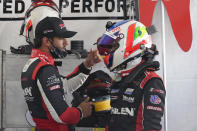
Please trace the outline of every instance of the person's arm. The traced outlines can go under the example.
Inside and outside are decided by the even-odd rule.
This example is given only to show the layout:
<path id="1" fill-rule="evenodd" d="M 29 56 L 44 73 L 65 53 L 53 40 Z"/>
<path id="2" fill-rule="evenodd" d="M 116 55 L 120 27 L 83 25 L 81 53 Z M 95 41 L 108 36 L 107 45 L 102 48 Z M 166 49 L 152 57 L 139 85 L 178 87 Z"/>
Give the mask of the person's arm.
<path id="1" fill-rule="evenodd" d="M 64 86 L 63 86 L 65 91 L 71 93 L 72 93 L 76 90 L 84 83 L 88 76 L 91 70 L 85 67 L 83 63 L 81 64 L 75 68 L 75 69 L 71 74 L 67 75 L 63 81 Z"/>
<path id="2" fill-rule="evenodd" d="M 80 87 L 85 81 L 91 70 L 89 69 L 93 66 L 101 61 L 102 59 L 97 50 L 93 50 L 91 49 L 88 55 L 88 56 L 84 61 L 84 62 L 77 67 L 75 69 L 70 75 L 66 76 L 66 79 L 64 81 L 64 88 L 66 92 L 71 94 L 72 93 Z"/>
<path id="3" fill-rule="evenodd" d="M 162 80 L 156 78 L 152 78 L 154 79 L 149 80 L 145 86 L 144 85 L 144 90 L 143 105 L 142 107 L 144 108 L 143 111 L 143 121 L 144 131 L 160 131 L 162 128 L 161 123 L 161 119 L 164 113 L 165 99 L 165 94 L 166 94 L 164 86 Z"/>
<path id="4" fill-rule="evenodd" d="M 60 79 L 60 77 L 55 68 L 51 66 L 46 66 L 42 68 L 41 68 L 38 73 L 37 76 L 37 82 L 38 88 L 41 94 L 43 103 L 43 108 L 50 113 L 50 115 L 55 121 L 59 123 L 72 124 L 76 124 L 80 120 L 80 116 L 82 116 L 82 113 L 80 113 L 81 111 L 77 108 L 72 107 L 68 107 L 68 106 L 64 99 L 64 92 L 62 83 Z"/>

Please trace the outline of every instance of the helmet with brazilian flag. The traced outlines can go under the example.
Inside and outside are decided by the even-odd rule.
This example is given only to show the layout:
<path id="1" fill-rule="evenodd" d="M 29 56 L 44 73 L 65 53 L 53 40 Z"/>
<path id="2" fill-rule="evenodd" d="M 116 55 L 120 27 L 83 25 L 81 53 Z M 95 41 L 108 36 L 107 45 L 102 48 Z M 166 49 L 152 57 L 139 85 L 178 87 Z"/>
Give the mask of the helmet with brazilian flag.
<path id="1" fill-rule="evenodd" d="M 104 56 L 104 62 L 107 67 L 110 71 L 121 71 L 130 69 L 134 67 L 140 63 L 144 54 L 144 52 L 147 48 L 151 48 L 152 44 L 152 40 L 151 35 L 149 35 L 146 27 L 140 22 L 132 20 L 124 20 L 116 23 L 108 22 L 106 26 L 106 31 L 97 41 L 97 47 L 100 55 Z"/>

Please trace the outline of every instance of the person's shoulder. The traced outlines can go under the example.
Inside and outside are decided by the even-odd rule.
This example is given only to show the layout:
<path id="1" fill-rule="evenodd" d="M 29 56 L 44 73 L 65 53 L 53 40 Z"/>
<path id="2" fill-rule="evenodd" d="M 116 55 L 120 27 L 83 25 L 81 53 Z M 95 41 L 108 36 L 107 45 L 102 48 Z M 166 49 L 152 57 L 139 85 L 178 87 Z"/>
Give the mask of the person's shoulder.
<path id="1" fill-rule="evenodd" d="M 154 88 L 161 88 L 161 89 L 165 88 L 163 80 L 157 73 L 153 72 L 151 74 L 150 73 L 148 77 L 146 81 L 145 79 L 146 83 L 145 81 L 144 86 L 146 86 Z"/>
<path id="2" fill-rule="evenodd" d="M 163 83 L 162 79 L 158 74 L 153 71 L 148 71 L 144 72 L 145 76 L 142 80 L 140 86 L 140 87 L 144 88 L 143 87 L 149 83 L 149 84 L 154 83 L 159 83 L 157 82 L 162 83 Z"/>
<path id="3" fill-rule="evenodd" d="M 50 76 L 57 75 L 58 73 L 58 72 L 55 67 L 54 67 L 51 65 L 46 65 L 42 67 L 38 70 L 37 77 L 41 78 L 39 77 L 46 78 Z"/>
<path id="4" fill-rule="evenodd" d="M 156 72 L 152 71 L 146 71 L 145 73 L 146 77 L 151 78 L 160 78 L 161 80 L 160 74 L 159 76 Z"/>
<path id="5" fill-rule="evenodd" d="M 50 65 L 44 65 L 46 66 L 42 66 L 39 71 L 40 73 L 40 71 L 45 72 L 51 72 L 56 71 L 56 68 L 54 66 Z"/>
<path id="6" fill-rule="evenodd" d="M 23 68 L 22 73 L 25 72 L 30 72 L 30 73 L 35 71 L 35 67 L 36 69 L 37 67 L 40 63 L 40 62 L 39 58 L 35 57 L 36 58 L 32 58 L 28 59 Z"/>
<path id="7" fill-rule="evenodd" d="M 38 63 L 36 68 L 39 70 L 37 71 L 42 70 L 54 70 L 55 69 L 54 65 L 53 65 L 47 60 L 41 57 L 35 57 L 38 59 Z"/>

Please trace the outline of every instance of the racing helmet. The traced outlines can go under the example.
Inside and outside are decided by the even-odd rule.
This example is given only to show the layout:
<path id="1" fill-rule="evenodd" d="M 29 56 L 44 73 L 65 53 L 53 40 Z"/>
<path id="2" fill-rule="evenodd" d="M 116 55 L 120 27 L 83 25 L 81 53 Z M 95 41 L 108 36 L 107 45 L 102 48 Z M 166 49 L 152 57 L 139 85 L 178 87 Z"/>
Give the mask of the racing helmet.
<path id="1" fill-rule="evenodd" d="M 151 35 L 148 34 L 146 26 L 144 25 L 140 22 L 132 20 L 126 20 L 115 23 L 109 22 L 108 22 L 106 26 L 106 31 L 97 41 L 97 47 L 100 55 L 103 56 L 104 62 L 107 67 L 110 71 L 120 71 L 130 69 L 136 66 L 141 62 L 144 52 L 147 48 L 151 48 L 152 44 L 152 40 Z"/>
<path id="2" fill-rule="evenodd" d="M 35 45 L 34 38 L 35 40 L 35 30 L 38 23 L 43 19 L 48 16 L 49 17 L 56 17 L 61 18 L 61 14 L 59 10 L 57 5 L 52 1 L 54 0 L 34 0 L 25 14 L 25 18 L 23 23 L 21 27 L 20 34 L 25 36 L 27 42 L 34 47 Z"/>

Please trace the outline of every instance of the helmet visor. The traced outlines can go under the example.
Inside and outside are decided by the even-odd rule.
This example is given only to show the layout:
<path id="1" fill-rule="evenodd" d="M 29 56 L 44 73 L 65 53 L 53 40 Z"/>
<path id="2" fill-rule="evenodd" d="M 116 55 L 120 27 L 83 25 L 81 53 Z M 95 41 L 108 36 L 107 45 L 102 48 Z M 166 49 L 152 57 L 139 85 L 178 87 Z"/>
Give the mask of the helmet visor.
<path id="1" fill-rule="evenodd" d="M 105 34 L 100 38 L 98 39 L 97 44 L 97 48 L 99 52 L 100 55 L 104 55 L 105 56 L 109 54 L 111 52 L 115 51 L 119 46 L 119 44 L 120 38 L 118 37 L 115 39 Z"/>

